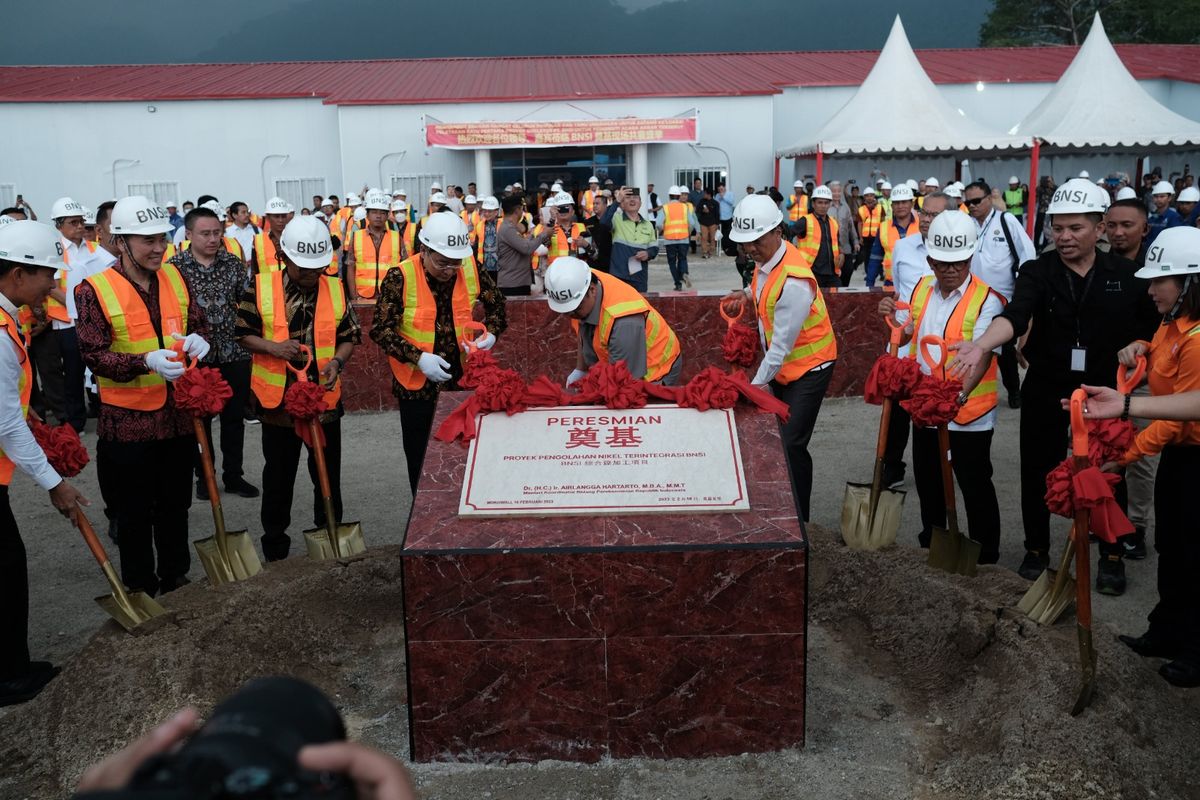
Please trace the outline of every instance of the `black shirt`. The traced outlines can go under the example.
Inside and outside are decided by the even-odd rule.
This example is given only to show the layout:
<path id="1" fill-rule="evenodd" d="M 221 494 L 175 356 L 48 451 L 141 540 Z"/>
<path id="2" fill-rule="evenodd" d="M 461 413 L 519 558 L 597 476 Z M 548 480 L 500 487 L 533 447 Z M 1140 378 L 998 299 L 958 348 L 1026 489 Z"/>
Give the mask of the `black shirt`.
<path id="1" fill-rule="evenodd" d="M 702 198 L 696 209 L 698 223 L 703 226 L 717 225 L 719 222 L 719 204 L 714 198 Z"/>
<path id="2" fill-rule="evenodd" d="M 835 270 L 832 256 L 831 233 L 828 216 L 814 216 L 819 225 L 821 238 L 818 246 L 818 250 L 811 268 L 814 275 L 835 275 Z"/>
<path id="3" fill-rule="evenodd" d="M 601 225 L 599 216 L 592 216 L 583 221 L 584 226 L 594 245 L 594 251 L 587 259 L 591 268 L 604 272 L 609 272 L 610 266 L 612 246 L 612 227 Z"/>
<path id="4" fill-rule="evenodd" d="M 1134 262 L 1111 253 L 1098 251 L 1090 276 L 1079 277 L 1063 263 L 1057 251 L 1047 251 L 1034 260 L 1025 262 L 1019 271 L 1012 299 L 1000 315 L 1009 320 L 1018 336 L 1032 323 L 1032 330 L 1023 351 L 1029 365 L 1028 377 L 1060 391 L 1070 390 L 1083 382 L 1095 385 L 1114 386 L 1118 351 L 1137 339 L 1150 340 L 1160 319 L 1147 293 L 1148 281 L 1133 277 L 1138 267 Z M 1071 372 L 1071 354 L 1077 344 L 1087 349 L 1085 373 Z"/>

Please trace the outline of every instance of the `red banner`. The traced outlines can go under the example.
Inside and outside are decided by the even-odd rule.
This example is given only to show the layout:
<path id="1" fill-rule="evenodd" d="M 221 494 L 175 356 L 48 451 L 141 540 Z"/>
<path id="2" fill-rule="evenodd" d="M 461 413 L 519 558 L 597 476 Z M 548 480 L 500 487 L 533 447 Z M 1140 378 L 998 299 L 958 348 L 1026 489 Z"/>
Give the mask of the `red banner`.
<path id="1" fill-rule="evenodd" d="M 646 143 L 697 142 L 697 116 L 652 119 L 634 118 L 599 120 L 442 123 L 426 123 L 426 140 L 428 145 L 454 149 L 505 148 L 522 148 Z"/>

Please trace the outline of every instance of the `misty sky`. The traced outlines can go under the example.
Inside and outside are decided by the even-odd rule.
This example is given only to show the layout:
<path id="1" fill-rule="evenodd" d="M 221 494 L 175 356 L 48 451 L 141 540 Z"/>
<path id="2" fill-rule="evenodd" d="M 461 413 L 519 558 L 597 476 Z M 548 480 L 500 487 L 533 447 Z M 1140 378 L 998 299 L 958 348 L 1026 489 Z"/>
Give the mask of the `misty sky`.
<path id="1" fill-rule="evenodd" d="M 820 2 L 809 0 L 563 0 L 506 4 L 479 0 L 434 3 L 409 0 L 121 0 L 101 4 L 93 0 L 4 0 L 4 24 L 0 26 L 0 64 L 174 63 L 564 54 L 849 49 L 880 49 L 896 13 L 900 12 L 913 47 L 974 47 L 991 2 L 984 0 L 960 0 Z"/>

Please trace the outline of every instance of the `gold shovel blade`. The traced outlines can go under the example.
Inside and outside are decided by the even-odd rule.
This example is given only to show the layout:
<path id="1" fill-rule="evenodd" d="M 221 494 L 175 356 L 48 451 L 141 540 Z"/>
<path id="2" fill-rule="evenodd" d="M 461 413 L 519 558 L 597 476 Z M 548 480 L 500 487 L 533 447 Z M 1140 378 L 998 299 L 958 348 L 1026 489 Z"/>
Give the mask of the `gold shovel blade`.
<path id="1" fill-rule="evenodd" d="M 841 529 L 843 539 L 850 549 L 867 550 L 876 550 L 893 544 L 896 540 L 901 520 L 905 492 L 882 488 L 878 497 L 874 520 L 871 519 L 870 499 L 871 484 L 847 483 L 842 510 Z"/>
<path id="2" fill-rule="evenodd" d="M 1080 688 L 1075 703 L 1070 712 L 1072 716 L 1077 716 L 1089 705 L 1094 695 L 1095 687 L 1097 656 L 1093 643 L 1091 630 L 1079 626 L 1078 631 L 1079 644 L 1083 666 Z"/>
<path id="3" fill-rule="evenodd" d="M 127 631 L 132 633 L 140 625 L 155 617 L 165 614 L 165 609 L 153 599 L 143 592 L 124 592 L 123 597 L 116 594 L 108 594 L 96 598 L 97 604 Z"/>
<path id="4" fill-rule="evenodd" d="M 195 548 L 211 584 L 215 586 L 250 578 L 262 571 L 262 566 L 252 539 L 247 531 L 234 531 L 226 533 L 226 550 L 228 554 L 228 561 L 223 555 L 218 545 L 216 536 L 195 541 Z"/>
<path id="5" fill-rule="evenodd" d="M 944 528 L 933 527 L 929 553 L 927 562 L 930 566 L 950 573 L 973 577 L 977 574 L 977 565 L 982 545 L 961 534 L 956 534 Z"/>
<path id="6" fill-rule="evenodd" d="M 335 551 L 326 528 L 313 529 L 303 532 L 309 558 L 315 560 L 325 560 L 351 557 L 365 552 L 366 548 L 365 540 L 360 522 L 339 523 L 334 532 L 337 538 L 337 551 Z"/>
<path id="7" fill-rule="evenodd" d="M 1073 601 L 1075 594 L 1075 580 L 1073 575 L 1065 576 L 1061 585 L 1056 589 L 1057 574 L 1053 571 L 1045 570 L 1018 603 L 1017 608 L 1031 619 L 1041 625 L 1053 625 Z"/>

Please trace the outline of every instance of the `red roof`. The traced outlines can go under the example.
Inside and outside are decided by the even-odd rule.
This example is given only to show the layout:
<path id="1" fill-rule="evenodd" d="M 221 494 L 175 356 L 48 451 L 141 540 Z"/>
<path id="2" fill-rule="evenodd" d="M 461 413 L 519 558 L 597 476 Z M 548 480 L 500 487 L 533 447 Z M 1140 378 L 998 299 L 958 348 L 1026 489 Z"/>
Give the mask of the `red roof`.
<path id="1" fill-rule="evenodd" d="M 779 92 L 782 87 L 856 85 L 864 81 L 879 51 L 825 51 L 817 52 L 783 52 L 430 59 L 178 65 L 40 66 L 0 67 L 0 102 L 143 101 L 319 97 L 327 104 L 402 104 L 607 98 L 765 95 Z M 1053 47 L 919 50 L 916 54 L 932 80 L 940 84 L 986 82 L 1055 82 L 1067 68 L 1078 47 Z M 1164 79 L 1200 83 L 1200 45 L 1119 45 L 1115 48 L 1136 79 Z"/>

